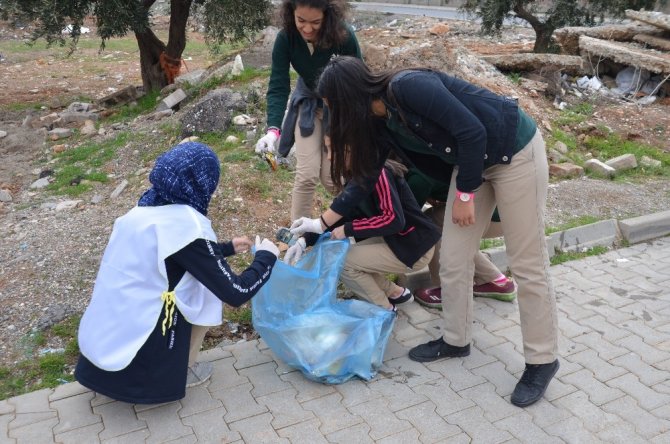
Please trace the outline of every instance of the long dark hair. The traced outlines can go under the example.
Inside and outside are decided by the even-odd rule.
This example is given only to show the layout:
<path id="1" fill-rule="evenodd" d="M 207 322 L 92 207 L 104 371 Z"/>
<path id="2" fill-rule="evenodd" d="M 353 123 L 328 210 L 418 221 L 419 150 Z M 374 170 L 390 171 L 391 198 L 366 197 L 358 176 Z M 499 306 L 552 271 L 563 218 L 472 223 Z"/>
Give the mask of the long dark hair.
<path id="1" fill-rule="evenodd" d="M 372 73 L 362 60 L 354 57 L 341 56 L 333 58 L 323 70 L 316 89 L 317 94 L 324 99 L 328 106 L 329 126 L 331 141 L 331 177 L 347 177 L 355 180 L 373 175 L 381 164 L 382 144 L 389 142 L 381 138 L 387 133 L 381 129 L 385 124 L 384 119 L 376 116 L 372 112 L 372 102 L 377 99 L 388 100 L 387 89 L 389 82 L 398 70 L 379 73 Z M 348 169 L 345 163 L 345 147 L 348 147 L 350 160 Z"/>
<path id="2" fill-rule="evenodd" d="M 320 48 L 330 48 L 343 44 L 347 38 L 347 32 L 344 24 L 349 8 L 348 2 L 343 0 L 283 0 L 279 8 L 279 19 L 281 28 L 288 34 L 298 34 L 294 13 L 297 7 L 309 7 L 323 11 L 324 16 L 322 24 L 318 34 L 317 40 L 314 45 Z"/>

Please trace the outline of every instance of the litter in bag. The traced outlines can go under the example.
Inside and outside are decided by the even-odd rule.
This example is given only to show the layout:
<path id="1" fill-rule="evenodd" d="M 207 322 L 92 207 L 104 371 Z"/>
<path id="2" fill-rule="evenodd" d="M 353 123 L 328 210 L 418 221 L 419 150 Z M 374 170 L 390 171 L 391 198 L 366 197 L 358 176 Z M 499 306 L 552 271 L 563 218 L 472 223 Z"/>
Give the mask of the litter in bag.
<path id="1" fill-rule="evenodd" d="M 382 363 L 386 345 L 394 324 L 395 314 L 376 305 L 356 300 L 337 300 L 336 293 L 338 280 L 350 243 L 345 240 L 327 240 L 328 234 L 321 237 L 318 243 L 293 266 L 277 261 L 269 280 L 252 300 L 252 317 L 254 327 L 277 357 L 290 366 L 299 369 L 307 378 L 321 383 L 334 384 L 342 383 L 356 376 L 368 380 L 374 377 Z"/>

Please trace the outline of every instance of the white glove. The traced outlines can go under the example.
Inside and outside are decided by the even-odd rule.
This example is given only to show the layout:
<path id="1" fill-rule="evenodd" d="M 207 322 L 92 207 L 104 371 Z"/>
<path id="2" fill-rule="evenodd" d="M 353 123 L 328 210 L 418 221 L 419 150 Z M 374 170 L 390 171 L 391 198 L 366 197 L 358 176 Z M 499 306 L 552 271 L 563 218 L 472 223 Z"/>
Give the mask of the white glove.
<path id="1" fill-rule="evenodd" d="M 259 139 L 255 147 L 255 152 L 258 154 L 262 154 L 266 152 L 274 153 L 275 149 L 275 144 L 278 139 L 277 131 L 271 130 L 266 133 L 266 135 Z"/>
<path id="2" fill-rule="evenodd" d="M 260 237 L 257 235 L 255 239 L 255 246 L 256 252 L 261 251 L 267 251 L 275 255 L 277 258 L 279 254 L 279 248 L 271 241 L 265 238 L 261 241 Z"/>
<path id="3" fill-rule="evenodd" d="M 311 232 L 311 233 L 322 234 L 323 230 L 320 218 L 313 219 L 305 217 L 301 217 L 293 222 L 290 228 L 290 231 L 292 234 L 302 236 L 303 234 Z"/>
<path id="4" fill-rule="evenodd" d="M 306 243 L 304 238 L 299 238 L 295 244 L 288 248 L 286 252 L 283 260 L 285 264 L 293 265 L 300 260 L 306 248 Z"/>

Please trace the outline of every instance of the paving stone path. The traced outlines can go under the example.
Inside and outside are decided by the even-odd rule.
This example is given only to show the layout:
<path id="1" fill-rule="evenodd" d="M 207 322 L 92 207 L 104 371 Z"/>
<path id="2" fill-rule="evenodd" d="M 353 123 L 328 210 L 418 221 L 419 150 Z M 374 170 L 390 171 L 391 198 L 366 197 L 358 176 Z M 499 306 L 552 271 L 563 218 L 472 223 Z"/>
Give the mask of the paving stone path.
<path id="1" fill-rule="evenodd" d="M 334 386 L 312 383 L 274 357 L 262 340 L 205 351 L 202 358 L 214 362 L 214 374 L 208 383 L 189 389 L 183 401 L 157 405 L 143 406 L 114 401 L 73 383 L 0 401 L 0 443 L 305 443 L 563 443 L 670 443 L 670 238 L 664 238 L 550 268 L 558 296 L 561 368 L 542 401 L 525 409 L 512 406 L 508 399 L 524 367 L 517 304 L 478 299 L 475 306 L 474 345 L 471 356 L 421 364 L 408 360 L 408 348 L 439 335 L 440 312 L 412 304 L 400 311 L 380 375 L 368 382 L 357 380 Z"/>

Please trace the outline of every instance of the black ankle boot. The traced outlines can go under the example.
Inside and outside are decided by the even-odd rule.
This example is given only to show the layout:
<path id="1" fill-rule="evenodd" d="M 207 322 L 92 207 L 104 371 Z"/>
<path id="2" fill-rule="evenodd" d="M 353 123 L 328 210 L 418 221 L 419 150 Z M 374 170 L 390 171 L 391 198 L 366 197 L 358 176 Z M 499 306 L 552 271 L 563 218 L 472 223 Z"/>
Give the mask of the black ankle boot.
<path id="1" fill-rule="evenodd" d="M 538 401 L 544 394 L 551 380 L 556 373 L 559 367 L 559 361 L 555 360 L 554 362 L 546 364 L 527 364 L 524 372 L 520 380 L 517 384 L 511 396 L 511 404 L 521 407 L 526 407 Z"/>

